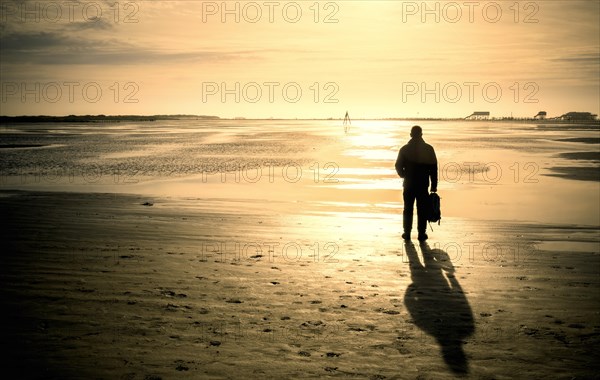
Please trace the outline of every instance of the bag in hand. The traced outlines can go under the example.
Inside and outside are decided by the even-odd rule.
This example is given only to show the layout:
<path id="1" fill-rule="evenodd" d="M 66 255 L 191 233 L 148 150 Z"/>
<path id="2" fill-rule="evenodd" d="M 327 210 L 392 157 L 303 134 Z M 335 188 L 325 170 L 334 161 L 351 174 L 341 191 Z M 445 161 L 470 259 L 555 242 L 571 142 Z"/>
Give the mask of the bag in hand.
<path id="1" fill-rule="evenodd" d="M 441 209 L 440 198 L 437 193 L 430 193 L 428 196 L 428 207 L 427 220 L 434 223 L 437 222 L 439 226 L 441 219 Z"/>

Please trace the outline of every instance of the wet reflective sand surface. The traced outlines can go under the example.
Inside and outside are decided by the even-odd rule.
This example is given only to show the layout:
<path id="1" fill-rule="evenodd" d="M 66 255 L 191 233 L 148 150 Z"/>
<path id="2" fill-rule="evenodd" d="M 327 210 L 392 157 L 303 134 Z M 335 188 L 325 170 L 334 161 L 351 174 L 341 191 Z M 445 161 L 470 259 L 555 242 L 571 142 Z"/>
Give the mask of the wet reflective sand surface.
<path id="1" fill-rule="evenodd" d="M 517 373 L 530 378 L 592 376 L 598 372 L 596 347 L 599 342 L 600 204 L 598 173 L 598 127 L 586 125 L 435 121 L 421 123 L 425 140 L 436 148 L 440 167 L 441 225 L 431 225 L 428 244 L 403 243 L 401 183 L 393 168 L 398 148 L 407 141 L 412 121 L 355 121 L 347 134 L 339 121 L 185 121 L 154 123 L 90 125 L 48 124 L 2 127 L 0 206 L 6 226 L 3 230 L 2 278 L 5 336 L 2 341 L 16 371 L 24 376 L 134 378 L 316 377 L 401 378 L 512 378 Z"/>

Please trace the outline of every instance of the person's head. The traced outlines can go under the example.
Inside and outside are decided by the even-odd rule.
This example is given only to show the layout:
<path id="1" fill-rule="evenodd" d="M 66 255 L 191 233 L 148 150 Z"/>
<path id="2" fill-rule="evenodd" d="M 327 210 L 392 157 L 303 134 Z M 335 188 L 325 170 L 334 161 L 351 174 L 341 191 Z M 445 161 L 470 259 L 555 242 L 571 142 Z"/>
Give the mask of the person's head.
<path id="1" fill-rule="evenodd" d="M 422 129 L 420 126 L 416 125 L 414 126 L 413 126 L 411 130 L 410 135 L 413 138 L 417 138 L 422 137 Z"/>

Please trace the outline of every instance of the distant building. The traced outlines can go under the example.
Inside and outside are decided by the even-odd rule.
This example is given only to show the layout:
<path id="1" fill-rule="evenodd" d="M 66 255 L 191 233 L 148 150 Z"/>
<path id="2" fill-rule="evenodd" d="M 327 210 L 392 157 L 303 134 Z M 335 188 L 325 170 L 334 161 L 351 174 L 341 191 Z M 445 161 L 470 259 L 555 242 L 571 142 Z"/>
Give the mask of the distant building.
<path id="1" fill-rule="evenodd" d="M 542 120 L 546 119 L 547 113 L 546 111 L 539 111 L 537 115 L 534 116 L 534 119 L 538 119 Z"/>
<path id="2" fill-rule="evenodd" d="M 595 120 L 597 116 L 597 115 L 593 114 L 589 112 L 569 112 L 565 114 L 564 114 L 559 117 L 560 120 L 575 121 L 586 121 Z"/>
<path id="3" fill-rule="evenodd" d="M 486 111 L 477 111 L 472 114 L 466 117 L 465 119 L 470 120 L 485 120 L 489 119 L 490 115 L 490 112 Z"/>

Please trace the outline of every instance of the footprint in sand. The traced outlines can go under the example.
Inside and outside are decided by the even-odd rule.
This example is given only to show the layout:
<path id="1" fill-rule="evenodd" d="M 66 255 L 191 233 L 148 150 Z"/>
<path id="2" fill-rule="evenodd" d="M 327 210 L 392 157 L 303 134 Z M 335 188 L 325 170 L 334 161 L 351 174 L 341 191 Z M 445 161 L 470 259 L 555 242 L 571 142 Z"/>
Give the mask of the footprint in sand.
<path id="1" fill-rule="evenodd" d="M 176 360 L 175 363 L 177 365 L 175 369 L 178 371 L 188 371 L 189 369 L 189 368 L 183 360 Z"/>
<path id="2" fill-rule="evenodd" d="M 144 378 L 144 380 L 162 380 L 162 377 L 161 377 L 157 375 L 146 375 Z"/>

